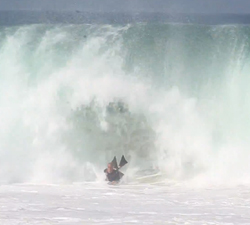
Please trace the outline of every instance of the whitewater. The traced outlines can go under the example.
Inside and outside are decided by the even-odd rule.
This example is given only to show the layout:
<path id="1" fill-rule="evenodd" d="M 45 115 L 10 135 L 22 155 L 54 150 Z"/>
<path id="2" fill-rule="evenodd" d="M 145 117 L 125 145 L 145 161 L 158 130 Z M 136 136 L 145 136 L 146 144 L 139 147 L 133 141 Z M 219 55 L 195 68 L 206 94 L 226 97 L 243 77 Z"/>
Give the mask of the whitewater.
<path id="1" fill-rule="evenodd" d="M 0 31 L 0 204 L 0 224 L 182 224 L 250 224 L 250 163 L 250 126 L 249 79 L 250 26 L 241 24 L 215 25 L 146 22 L 128 23 L 77 23 L 30 23 L 11 25 L 1 22 Z M 124 154 L 129 163 L 121 171 L 126 175 L 118 186 L 107 185 L 103 171 L 114 156 L 120 157 Z"/>

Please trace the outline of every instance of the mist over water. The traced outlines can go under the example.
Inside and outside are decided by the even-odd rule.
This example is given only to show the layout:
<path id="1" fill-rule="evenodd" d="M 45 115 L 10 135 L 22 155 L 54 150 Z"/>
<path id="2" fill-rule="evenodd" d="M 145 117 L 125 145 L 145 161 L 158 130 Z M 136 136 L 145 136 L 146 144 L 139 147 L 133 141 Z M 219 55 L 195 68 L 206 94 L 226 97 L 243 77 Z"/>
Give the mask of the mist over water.
<path id="1" fill-rule="evenodd" d="M 132 25 L 95 25 L 91 24 L 71 25 L 26 25 L 0 28 L 0 161 L 0 182 L 42 182 L 47 183 L 81 181 L 100 181 L 104 178 L 103 169 L 115 154 L 119 158 L 123 153 L 129 161 L 126 173 L 128 180 L 132 181 L 136 171 L 148 169 L 161 170 L 163 180 L 168 179 L 198 183 L 241 183 L 249 181 L 250 142 L 248 137 L 250 133 L 249 102 L 249 47 L 250 27 L 241 25 L 213 26 L 198 25 L 137 23 Z"/>

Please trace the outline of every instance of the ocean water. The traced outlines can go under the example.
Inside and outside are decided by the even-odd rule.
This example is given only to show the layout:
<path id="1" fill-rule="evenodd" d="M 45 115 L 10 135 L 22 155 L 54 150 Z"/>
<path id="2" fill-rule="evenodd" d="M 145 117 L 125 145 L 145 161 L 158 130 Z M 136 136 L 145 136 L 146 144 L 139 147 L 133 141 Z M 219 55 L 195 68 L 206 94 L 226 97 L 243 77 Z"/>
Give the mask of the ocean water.
<path id="1" fill-rule="evenodd" d="M 249 81 L 250 25 L 233 23 L 227 24 L 175 23 L 156 20 L 121 22 L 113 18 L 112 22 L 77 20 L 65 20 L 58 19 L 49 21 L 44 17 L 39 21 L 31 16 L 11 14 L 1 13 L 0 41 L 0 166 L 1 224 L 134 224 L 250 224 L 249 212 L 250 152 L 250 124 Z M 115 154 L 118 158 L 124 155 L 129 162 L 124 168 L 125 177 L 119 186 L 108 186 L 104 181 L 103 170 Z"/>
<path id="2" fill-rule="evenodd" d="M 5 186 L 0 186 L 0 197 L 1 211 L 0 220 L 2 225 L 17 224 L 29 224 L 56 225 L 105 224 L 186 224 L 190 225 L 209 224 L 249 224 L 249 196 L 250 198 L 249 188 L 245 187 L 231 188 L 209 189 L 195 190 L 184 187 L 177 187 L 142 185 L 125 185 L 117 187 L 111 187 L 88 183 L 81 184 L 77 184 L 60 186 L 56 185 L 35 185 L 29 184 Z"/>

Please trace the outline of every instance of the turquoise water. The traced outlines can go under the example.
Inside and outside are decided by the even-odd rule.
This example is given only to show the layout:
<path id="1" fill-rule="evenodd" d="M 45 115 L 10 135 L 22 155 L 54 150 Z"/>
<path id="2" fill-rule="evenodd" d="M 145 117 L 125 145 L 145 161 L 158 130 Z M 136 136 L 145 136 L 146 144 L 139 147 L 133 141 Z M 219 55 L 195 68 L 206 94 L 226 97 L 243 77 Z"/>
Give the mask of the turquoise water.
<path id="1" fill-rule="evenodd" d="M 249 125 L 249 49 L 250 27 L 241 25 L 207 25 L 148 23 L 144 22 L 129 24 L 34 24 L 9 26 L 5 25 L 0 27 L 0 128 L 0 177 L 3 182 L 22 182 L 26 181 L 53 182 L 92 180 L 103 179 L 102 170 L 115 154 L 119 157 L 124 154 L 131 162 L 127 168 L 127 179 L 133 179 L 134 173 L 139 170 L 152 168 L 162 171 L 163 177 L 179 180 L 197 180 L 207 182 L 228 182 L 228 177 L 233 182 L 246 182 L 249 178 Z"/>

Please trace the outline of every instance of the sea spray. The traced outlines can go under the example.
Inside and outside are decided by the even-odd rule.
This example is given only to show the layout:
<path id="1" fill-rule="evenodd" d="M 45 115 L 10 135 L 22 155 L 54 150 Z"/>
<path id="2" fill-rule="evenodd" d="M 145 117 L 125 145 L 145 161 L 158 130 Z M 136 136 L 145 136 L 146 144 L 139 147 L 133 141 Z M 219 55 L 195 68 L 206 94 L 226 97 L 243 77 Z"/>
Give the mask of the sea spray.
<path id="1" fill-rule="evenodd" d="M 247 172 L 249 168 L 249 104 L 248 99 L 249 63 L 249 27 L 237 25 L 217 26 L 170 24 L 152 24 L 142 23 L 127 25 L 26 25 L 0 28 L 0 127 L 0 177 L 2 182 L 57 182 L 95 180 L 102 180 L 102 171 L 114 155 L 120 156 L 124 154 L 129 160 L 126 176 L 133 181 L 134 171 L 150 169 L 160 170 L 164 179 L 193 180 L 200 182 L 229 182 L 245 182 L 250 178 Z"/>

